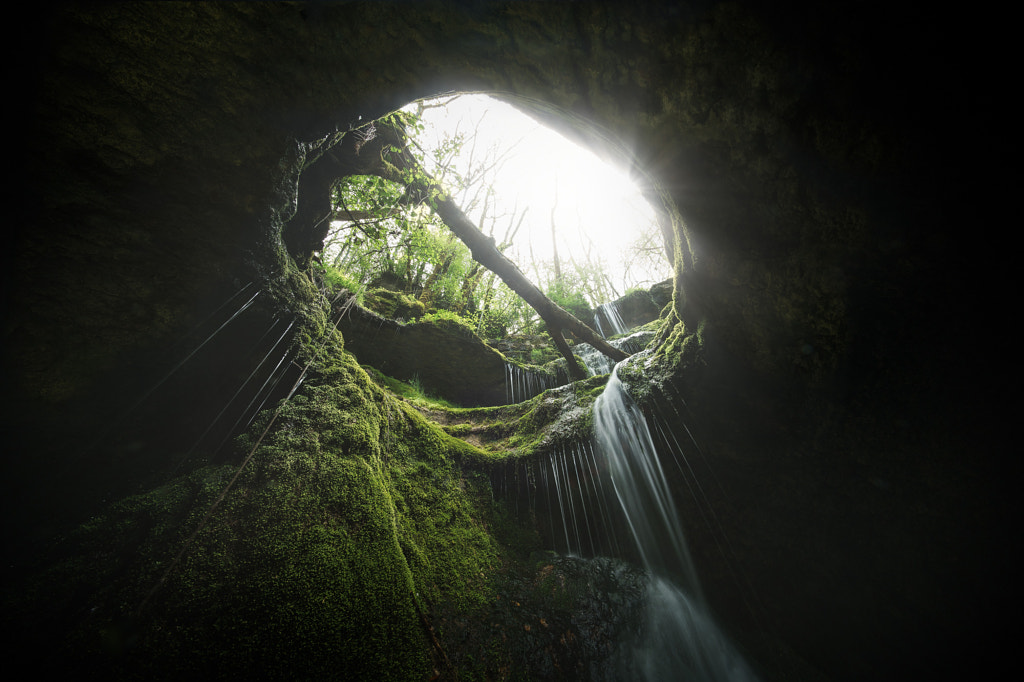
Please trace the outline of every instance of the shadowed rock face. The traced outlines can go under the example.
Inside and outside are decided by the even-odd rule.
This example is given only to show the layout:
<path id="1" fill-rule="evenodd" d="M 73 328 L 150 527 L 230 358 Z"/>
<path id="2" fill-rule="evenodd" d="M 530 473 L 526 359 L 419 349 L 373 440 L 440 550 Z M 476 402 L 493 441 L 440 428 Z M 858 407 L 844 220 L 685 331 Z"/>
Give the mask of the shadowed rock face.
<path id="1" fill-rule="evenodd" d="M 989 94 L 971 86 L 974 51 L 948 49 L 966 29 L 938 17 L 887 11 L 884 17 L 821 7 L 757 11 L 740 3 L 469 3 L 128 3 L 45 7 L 25 29 L 31 48 L 18 63 L 25 81 L 20 132 L 31 146 L 16 166 L 26 185 L 5 259 L 5 474 L 12 543 L 31 540 L 88 517 L 101 501 L 133 490 L 137 480 L 119 474 L 128 460 L 141 472 L 165 467 L 159 443 L 141 450 L 117 431 L 87 460 L 96 484 L 81 490 L 78 452 L 189 352 L 179 343 L 249 284 L 271 294 L 258 300 L 266 319 L 299 312 L 316 296 L 292 267 L 280 236 L 294 214 L 301 169 L 321 152 L 322 139 L 419 98 L 453 90 L 489 90 L 634 171 L 664 210 L 663 225 L 676 254 L 675 314 L 690 325 L 705 321 L 706 364 L 684 376 L 673 376 L 720 486 L 708 489 L 735 558 L 727 562 L 696 513 L 686 523 L 710 600 L 736 630 L 768 628 L 813 665 L 835 678 L 862 679 L 983 667 L 1002 643 L 982 625 L 1004 597 L 1002 550 L 1011 534 L 1004 482 L 1010 480 L 988 406 L 1004 407 L 1007 382 L 978 390 L 974 377 L 1005 375 L 988 367 L 1001 352 L 1000 336 L 972 322 L 977 285 L 1000 264 L 980 259 L 959 230 L 986 223 L 983 205 L 964 215 L 957 202 L 980 186 L 995 194 L 1005 181 L 996 164 L 959 162 L 966 139 L 977 150 L 1001 149 Z M 181 392 L 188 397 L 252 370 L 244 354 L 225 352 Z M 756 605 L 744 604 L 735 585 L 737 567 L 751 587 Z M 51 502 L 75 491 L 66 510 Z M 153 410 L 160 429 L 175 427 Z"/>
<path id="2" fill-rule="evenodd" d="M 453 323 L 447 325 L 444 321 L 399 323 L 357 306 L 350 306 L 338 325 L 346 339 L 346 346 L 362 363 L 371 365 L 388 375 L 404 381 L 418 380 L 427 392 L 462 406 L 490 406 L 506 404 L 506 360 L 501 354 L 484 343 L 468 329 Z"/>

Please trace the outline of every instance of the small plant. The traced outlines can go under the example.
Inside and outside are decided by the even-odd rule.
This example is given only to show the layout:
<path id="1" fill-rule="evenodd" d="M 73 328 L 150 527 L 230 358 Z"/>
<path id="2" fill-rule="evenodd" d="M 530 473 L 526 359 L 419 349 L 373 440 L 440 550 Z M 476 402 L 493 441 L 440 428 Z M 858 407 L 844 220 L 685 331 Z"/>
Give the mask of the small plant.
<path id="1" fill-rule="evenodd" d="M 358 302 L 362 305 L 365 288 L 362 282 L 358 279 L 330 265 L 323 265 L 317 264 L 315 267 L 326 285 L 333 289 L 345 289 L 353 293 L 356 297 Z"/>
<path id="2" fill-rule="evenodd" d="M 463 331 L 468 335 L 475 335 L 475 325 L 474 321 L 466 318 L 452 311 L 444 309 L 438 309 L 423 316 L 420 321 L 438 323 L 449 328 L 458 328 L 459 331 Z"/>

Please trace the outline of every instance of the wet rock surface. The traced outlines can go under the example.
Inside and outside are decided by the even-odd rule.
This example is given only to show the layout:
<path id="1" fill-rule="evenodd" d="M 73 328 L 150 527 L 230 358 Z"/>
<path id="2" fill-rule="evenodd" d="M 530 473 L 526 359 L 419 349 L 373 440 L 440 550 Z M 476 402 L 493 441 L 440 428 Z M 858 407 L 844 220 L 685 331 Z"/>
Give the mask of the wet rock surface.
<path id="1" fill-rule="evenodd" d="M 434 622 L 454 667 L 462 674 L 484 676 L 488 679 L 588 680 L 619 680 L 618 655 L 641 626 L 641 613 L 645 596 L 645 576 L 642 571 L 622 561 L 608 558 L 580 558 L 541 553 L 534 557 L 536 572 L 509 580 L 506 588 L 484 612 L 472 619 L 446 613 L 443 607 L 437 609 Z"/>

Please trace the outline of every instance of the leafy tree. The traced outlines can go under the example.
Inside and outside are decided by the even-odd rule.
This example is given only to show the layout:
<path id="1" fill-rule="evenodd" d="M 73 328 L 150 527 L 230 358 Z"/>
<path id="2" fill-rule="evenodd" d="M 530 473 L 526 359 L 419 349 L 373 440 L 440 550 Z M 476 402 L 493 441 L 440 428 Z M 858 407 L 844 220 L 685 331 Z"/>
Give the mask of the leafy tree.
<path id="1" fill-rule="evenodd" d="M 529 325 L 534 312 L 497 277 L 472 259 L 468 249 L 429 208 L 430 197 L 410 191 L 403 184 L 374 175 L 354 175 L 342 178 L 332 189 L 332 227 L 324 243 L 323 263 L 347 273 L 365 287 L 385 286 L 418 296 L 428 309 L 453 311 L 483 335 L 495 338 Z M 468 168 L 458 170 L 451 161 L 467 142 L 465 134 L 447 137 L 442 144 L 420 156 L 421 161 L 437 171 L 444 186 L 465 192 L 465 210 L 476 212 L 480 226 L 491 236 L 500 235 L 499 249 L 510 248 L 527 211 L 523 210 L 499 215 L 494 209 L 494 188 L 488 183 L 501 160 L 490 150 L 481 153 L 473 147 Z M 402 125 L 415 131 L 421 126 L 419 116 L 399 111 L 389 123 Z"/>
<path id="2" fill-rule="evenodd" d="M 352 253 L 351 263 L 362 268 L 362 275 L 385 272 L 408 287 L 422 286 L 421 295 L 439 299 L 450 310 L 475 309 L 476 286 L 463 286 L 472 270 L 454 239 L 427 239 L 425 243 L 434 247 L 420 250 L 417 237 L 429 232 L 430 221 L 440 220 L 468 250 L 474 260 L 496 275 L 541 317 L 574 378 L 585 378 L 563 336 L 563 330 L 583 339 L 617 362 L 627 355 L 606 343 L 595 331 L 549 298 L 503 253 L 506 243 L 499 244 L 494 235 L 495 222 L 491 221 L 489 234 L 478 223 L 485 224 L 492 188 L 480 189 L 469 200 L 470 211 L 479 205 L 482 217 L 476 222 L 452 198 L 448 151 L 464 143 L 464 139 L 450 139 L 433 152 L 433 162 L 440 171 L 436 178 L 423 167 L 426 155 L 409 137 L 406 129 L 417 124 L 416 115 L 399 111 L 345 135 L 335 150 L 322 156 L 313 175 L 319 181 L 341 178 L 357 175 L 372 175 L 405 188 L 398 194 L 398 188 L 369 181 L 358 184 L 351 208 L 344 190 L 335 193 L 346 220 L 354 225 L 342 240 L 345 257 Z M 491 158 L 476 175 L 476 182 L 501 160 Z M 376 206 L 376 215 L 362 215 L 363 206 Z M 459 280 L 458 295 L 444 284 Z M 299 209 L 296 214 L 316 216 L 315 211 Z M 426 272 L 427 280 L 421 285 L 418 278 Z M 493 314 L 478 319 L 493 322 Z M 429 206 L 430 214 L 418 209 Z M 464 171 L 460 180 L 468 181 Z"/>

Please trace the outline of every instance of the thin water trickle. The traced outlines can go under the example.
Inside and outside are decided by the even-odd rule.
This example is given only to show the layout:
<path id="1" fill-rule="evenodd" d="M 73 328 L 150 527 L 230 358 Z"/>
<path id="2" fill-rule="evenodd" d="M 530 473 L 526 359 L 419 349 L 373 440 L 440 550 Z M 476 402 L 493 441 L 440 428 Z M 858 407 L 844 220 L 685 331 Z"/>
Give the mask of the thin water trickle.
<path id="1" fill-rule="evenodd" d="M 133 409 L 144 401 L 178 371 L 227 326 L 249 308 L 261 292 L 258 291 L 250 298 L 224 322 L 215 330 L 210 334 L 179 362 L 153 386 L 142 395 L 131 409 Z"/>
<path id="2" fill-rule="evenodd" d="M 247 405 L 231 428 L 230 432 L 235 432 L 240 422 L 248 415 L 248 419 L 243 427 L 243 429 L 249 426 L 263 407 L 286 372 L 278 372 L 290 352 L 288 348 Z M 262 395 L 264 390 L 271 381 L 275 380 L 257 408 L 250 413 L 249 410 L 258 398 Z"/>
<path id="3" fill-rule="evenodd" d="M 127 407 L 98 430 L 93 440 L 78 451 L 76 456 L 67 460 L 67 464 L 92 452 L 112 433 L 123 425 L 129 416 L 135 413 L 164 385 L 229 325 L 250 308 L 261 292 L 258 290 L 212 332 L 210 333 L 158 380 L 142 393 Z M 254 282 L 249 282 L 231 295 L 190 332 L 189 336 L 196 334 L 201 329 L 222 310 L 251 287 Z"/>
<path id="4" fill-rule="evenodd" d="M 285 329 L 249 375 L 241 384 L 229 400 L 227 400 L 220 411 L 181 461 L 187 460 L 199 446 L 227 411 L 235 402 L 244 389 L 260 371 L 273 354 L 295 324 L 294 318 Z M 238 419 L 222 440 L 217 449 L 219 450 L 225 441 L 230 438 L 238 424 Z M 276 319 L 270 329 L 276 326 L 278 322 Z M 253 398 L 261 392 L 262 388 L 257 391 Z M 245 409 L 239 417 L 245 414 Z M 270 331 L 269 329 L 261 339 Z M 249 407 L 252 404 L 250 400 Z"/>
<path id="5" fill-rule="evenodd" d="M 549 376 L 537 373 L 510 363 L 505 363 L 506 404 L 513 404 L 527 400 L 552 387 L 553 381 Z"/>
<path id="6" fill-rule="evenodd" d="M 616 301 L 600 304 L 595 311 L 594 318 L 595 325 L 602 336 L 607 337 L 625 333 L 628 329 L 624 323 L 618 310 Z M 602 318 L 606 324 L 601 323 Z"/>
<path id="7" fill-rule="evenodd" d="M 239 296 L 249 289 L 255 283 L 250 281 L 232 294 L 213 311 L 206 316 L 185 338 L 189 338 L 195 335 L 214 317 L 222 310 L 226 307 Z"/>

